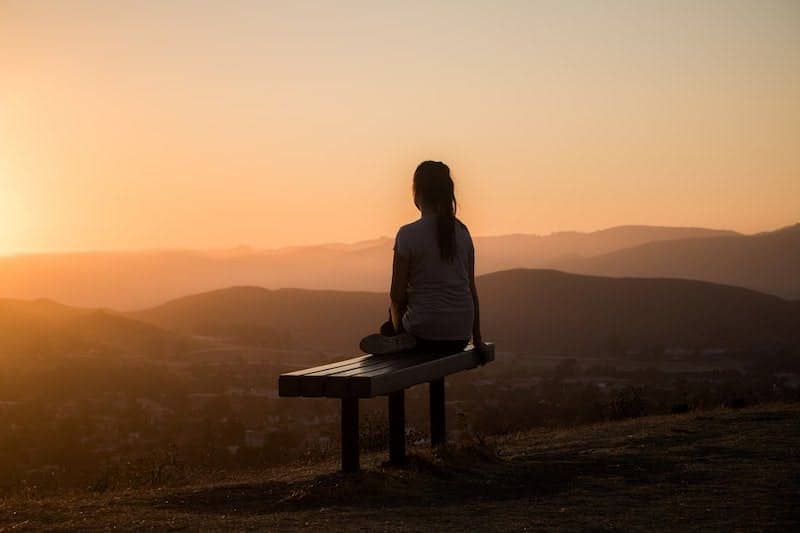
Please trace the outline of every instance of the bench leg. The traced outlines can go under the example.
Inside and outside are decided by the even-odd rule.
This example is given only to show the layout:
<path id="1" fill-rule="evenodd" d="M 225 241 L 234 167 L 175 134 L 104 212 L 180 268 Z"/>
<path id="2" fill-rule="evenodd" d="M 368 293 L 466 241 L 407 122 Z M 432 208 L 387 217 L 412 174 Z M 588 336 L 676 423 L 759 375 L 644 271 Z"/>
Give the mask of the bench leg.
<path id="1" fill-rule="evenodd" d="M 389 434 L 390 464 L 399 465 L 405 463 L 405 416 L 404 389 L 388 394 L 389 414 Z"/>
<path id="2" fill-rule="evenodd" d="M 445 404 L 445 391 L 444 378 L 440 378 L 429 383 L 429 396 L 430 414 L 431 436 L 431 443 L 432 447 L 436 447 L 445 443 L 446 439 Z"/>
<path id="3" fill-rule="evenodd" d="M 359 468 L 359 419 L 358 398 L 349 397 L 341 399 L 341 445 L 342 467 L 342 472 L 357 472 Z"/>

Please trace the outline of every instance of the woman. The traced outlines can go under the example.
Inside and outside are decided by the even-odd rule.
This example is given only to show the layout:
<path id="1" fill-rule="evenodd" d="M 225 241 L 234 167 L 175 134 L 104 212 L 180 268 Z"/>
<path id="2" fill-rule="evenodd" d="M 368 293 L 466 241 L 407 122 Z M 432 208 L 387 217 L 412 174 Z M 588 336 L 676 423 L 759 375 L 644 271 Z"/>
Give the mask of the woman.
<path id="1" fill-rule="evenodd" d="M 482 352 L 484 347 L 480 327 L 478 299 L 474 276 L 474 248 L 468 229 L 456 216 L 457 205 L 449 167 L 442 162 L 425 161 L 416 168 L 413 180 L 414 203 L 421 213 L 419 220 L 400 227 L 395 240 L 391 292 L 390 320 L 381 327 L 381 333 L 368 336 L 361 341 L 361 348 L 365 353 L 380 354 L 412 350 L 443 354 L 462 352 L 472 335 L 473 344 Z"/>

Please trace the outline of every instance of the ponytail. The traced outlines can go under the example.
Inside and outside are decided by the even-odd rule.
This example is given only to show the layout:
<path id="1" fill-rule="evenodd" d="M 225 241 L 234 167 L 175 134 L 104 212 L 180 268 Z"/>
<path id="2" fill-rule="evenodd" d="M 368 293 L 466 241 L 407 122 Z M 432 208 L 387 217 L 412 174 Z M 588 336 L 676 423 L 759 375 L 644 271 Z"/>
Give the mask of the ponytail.
<path id="1" fill-rule="evenodd" d="M 426 161 L 417 166 L 414 176 L 414 187 L 415 201 L 420 209 L 424 205 L 435 209 L 437 213 L 437 242 L 442 260 L 448 262 L 452 261 L 456 255 L 455 227 L 457 204 L 454 193 L 454 186 L 449 167 L 442 162 Z"/>

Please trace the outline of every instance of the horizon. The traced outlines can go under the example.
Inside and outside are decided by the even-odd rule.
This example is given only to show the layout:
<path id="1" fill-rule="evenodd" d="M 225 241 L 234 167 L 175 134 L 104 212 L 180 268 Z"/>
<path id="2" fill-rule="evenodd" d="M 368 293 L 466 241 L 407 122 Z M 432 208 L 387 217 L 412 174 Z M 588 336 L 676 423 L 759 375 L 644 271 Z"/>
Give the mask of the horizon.
<path id="1" fill-rule="evenodd" d="M 210 248 L 194 248 L 182 246 L 168 247 L 138 248 L 107 248 L 56 250 L 52 251 L 40 250 L 6 253 L 0 252 L 0 258 L 10 258 L 32 256 L 117 253 L 122 254 L 183 252 L 212 253 L 234 252 L 240 250 L 250 252 L 278 252 L 299 249 L 333 246 L 353 246 L 371 242 L 390 241 L 395 238 L 386 234 L 353 241 L 336 241 L 316 242 L 305 244 L 292 244 L 275 247 L 259 247 L 252 244 L 242 243 L 224 247 Z M 753 236 L 782 230 L 800 225 L 800 222 L 792 222 L 781 226 L 752 232 L 743 232 L 728 228 L 720 227 L 680 226 L 671 226 L 647 224 L 623 224 L 586 231 L 572 229 L 558 230 L 547 233 L 534 233 L 516 232 L 500 234 L 472 235 L 473 239 L 485 239 L 509 237 L 528 237 L 545 238 L 565 234 L 578 234 L 589 235 L 617 229 L 630 228 L 692 229 L 698 229 L 723 232 L 728 231 L 733 232 L 740 236 Z"/>
<path id="2" fill-rule="evenodd" d="M 800 104 L 795 96 L 800 80 L 800 6 L 793 2 L 639 3 L 632 6 L 509 3 L 487 9 L 471 4 L 408 5 L 343 3 L 265 6 L 241 0 L 217 6 L 184 1 L 154 5 L 87 1 L 0 4 L 0 50 L 0 211 L 8 222 L 0 228 L 0 255 L 78 250 L 180 248 L 230 248 L 245 243 L 263 249 L 365 240 L 376 234 L 390 235 L 415 215 L 410 189 L 412 171 L 422 159 L 444 160 L 452 169 L 462 216 L 476 235 L 547 234 L 566 227 L 585 232 L 623 224 L 725 228 L 748 234 L 788 225 L 800 209 Z"/>

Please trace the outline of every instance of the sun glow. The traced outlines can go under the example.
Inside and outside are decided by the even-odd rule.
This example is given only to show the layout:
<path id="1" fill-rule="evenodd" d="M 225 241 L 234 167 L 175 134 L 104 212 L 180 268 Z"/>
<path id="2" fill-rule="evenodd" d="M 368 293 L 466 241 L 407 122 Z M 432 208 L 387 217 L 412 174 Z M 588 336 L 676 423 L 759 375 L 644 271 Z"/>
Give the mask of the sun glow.
<path id="1" fill-rule="evenodd" d="M 25 246 L 20 240 L 20 236 L 23 232 L 22 227 L 25 223 L 22 216 L 21 200 L 15 174 L 5 160 L 0 159 L 0 256 L 25 251 Z"/>
<path id="2" fill-rule="evenodd" d="M 0 244 L 5 252 L 167 247 L 222 248 L 244 243 L 264 247 L 369 239 L 390 234 L 416 215 L 409 193 L 412 169 L 423 159 L 445 160 L 453 170 L 462 216 L 476 235 L 598 229 L 623 224 L 702 226 L 753 232 L 794 224 L 800 205 L 800 105 L 795 93 L 800 83 L 800 9 L 790 1 L 771 5 L 743 0 L 740 9 L 731 9 L 727 2 L 649 4 L 511 2 L 490 10 L 473 3 L 436 3 L 420 7 L 338 2 L 312 9 L 299 3 L 232 3 L 233 7 L 182 0 L 165 3 L 75 1 L 66 3 L 6 2 L 0 10 L 0 154 L 12 171 L 0 176 L 2 220 Z"/>
<path id="3" fill-rule="evenodd" d="M 1 166 L 0 169 L 0 255 L 6 254 L 10 251 L 11 245 L 11 237 L 14 225 L 14 216 L 12 209 L 11 194 L 8 186 L 9 181 Z"/>

